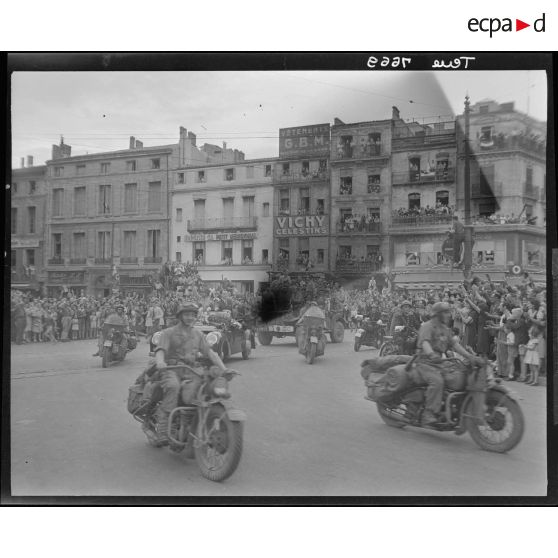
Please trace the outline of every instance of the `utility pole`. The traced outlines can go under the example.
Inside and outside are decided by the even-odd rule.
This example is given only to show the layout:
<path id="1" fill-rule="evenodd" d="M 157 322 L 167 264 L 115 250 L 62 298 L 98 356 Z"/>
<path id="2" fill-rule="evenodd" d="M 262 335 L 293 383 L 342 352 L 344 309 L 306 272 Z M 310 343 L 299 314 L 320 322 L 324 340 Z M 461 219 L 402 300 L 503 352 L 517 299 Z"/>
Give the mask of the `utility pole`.
<path id="1" fill-rule="evenodd" d="M 465 238 L 464 247 L 463 268 L 464 278 L 469 280 L 471 275 L 472 259 L 472 235 L 471 212 L 471 188 L 470 165 L 470 107 L 469 96 L 466 94 L 465 101 L 464 119 L 465 127 L 464 150 L 465 154 L 464 177 L 464 218 Z"/>

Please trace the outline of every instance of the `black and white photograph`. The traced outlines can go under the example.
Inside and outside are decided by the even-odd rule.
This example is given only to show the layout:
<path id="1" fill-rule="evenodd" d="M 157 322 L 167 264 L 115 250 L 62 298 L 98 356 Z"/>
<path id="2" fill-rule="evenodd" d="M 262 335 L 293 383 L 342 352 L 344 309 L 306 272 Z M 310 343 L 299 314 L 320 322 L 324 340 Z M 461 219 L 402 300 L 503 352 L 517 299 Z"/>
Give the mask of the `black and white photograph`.
<path id="1" fill-rule="evenodd" d="M 263 63 L 251 70 L 115 70 L 105 54 L 107 71 L 67 68 L 44 71 L 16 70 L 10 74 L 11 161 L 5 219 L 11 251 L 6 341 L 9 351 L 11 497 L 23 498 L 194 497 L 542 497 L 547 495 L 547 378 L 556 369 L 548 361 L 547 318 L 547 154 L 549 84 L 544 62 L 512 69 L 403 71 L 398 56 L 377 56 L 382 69 L 268 70 Z"/>

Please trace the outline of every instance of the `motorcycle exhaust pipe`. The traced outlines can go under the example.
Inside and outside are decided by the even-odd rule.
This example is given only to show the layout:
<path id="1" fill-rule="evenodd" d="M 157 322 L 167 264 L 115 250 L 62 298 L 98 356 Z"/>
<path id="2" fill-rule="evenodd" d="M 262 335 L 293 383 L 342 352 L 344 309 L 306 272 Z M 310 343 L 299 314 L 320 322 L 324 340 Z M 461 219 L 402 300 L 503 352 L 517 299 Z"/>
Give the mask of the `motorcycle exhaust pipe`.
<path id="1" fill-rule="evenodd" d="M 384 414 L 389 417 L 404 423 L 409 424 L 411 423 L 411 420 L 400 413 L 391 409 L 387 408 L 384 408 Z"/>

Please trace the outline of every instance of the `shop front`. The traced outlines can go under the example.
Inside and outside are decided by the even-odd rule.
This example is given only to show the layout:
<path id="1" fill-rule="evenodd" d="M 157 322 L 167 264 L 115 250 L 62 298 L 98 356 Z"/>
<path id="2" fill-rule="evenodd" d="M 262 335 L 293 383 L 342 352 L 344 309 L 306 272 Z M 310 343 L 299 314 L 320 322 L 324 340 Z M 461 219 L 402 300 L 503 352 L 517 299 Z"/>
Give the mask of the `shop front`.
<path id="1" fill-rule="evenodd" d="M 84 271 L 48 271 L 46 288 L 48 297 L 59 297 L 66 294 L 73 294 L 77 296 L 85 295 L 87 288 L 87 283 Z"/>

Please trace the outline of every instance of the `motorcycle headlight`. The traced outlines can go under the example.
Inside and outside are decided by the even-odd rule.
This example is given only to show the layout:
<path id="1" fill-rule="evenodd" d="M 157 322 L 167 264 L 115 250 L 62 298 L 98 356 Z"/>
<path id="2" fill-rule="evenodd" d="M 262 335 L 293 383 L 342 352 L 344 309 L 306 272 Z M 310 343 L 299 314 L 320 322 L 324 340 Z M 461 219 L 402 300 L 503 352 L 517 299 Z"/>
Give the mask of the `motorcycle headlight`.
<path id="1" fill-rule="evenodd" d="M 152 337 L 152 342 L 154 345 L 158 345 L 161 336 L 161 332 L 159 331 L 157 332 L 155 332 Z"/>
<path id="2" fill-rule="evenodd" d="M 215 379 L 212 386 L 212 390 L 215 396 L 225 398 L 229 396 L 228 387 L 228 382 L 224 377 L 220 377 Z"/>
<path id="3" fill-rule="evenodd" d="M 206 340 L 209 346 L 212 347 L 217 344 L 220 338 L 220 334 L 216 332 L 211 332 L 206 336 Z"/>

